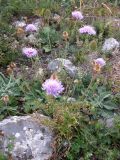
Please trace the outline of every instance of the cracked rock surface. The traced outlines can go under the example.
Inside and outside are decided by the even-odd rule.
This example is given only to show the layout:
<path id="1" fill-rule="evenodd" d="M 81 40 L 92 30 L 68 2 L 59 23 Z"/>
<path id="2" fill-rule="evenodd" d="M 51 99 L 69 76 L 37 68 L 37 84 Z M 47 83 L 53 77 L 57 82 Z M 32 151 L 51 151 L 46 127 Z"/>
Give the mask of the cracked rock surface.
<path id="1" fill-rule="evenodd" d="M 46 160 L 51 157 L 52 151 L 51 145 L 53 138 L 53 134 L 48 127 L 42 125 L 36 121 L 30 116 L 13 116 L 0 122 L 0 133 L 1 131 L 2 135 L 0 135 L 0 152 L 1 152 L 5 155 L 11 154 L 13 160 Z M 42 118 L 43 118 L 42 114 L 41 117 Z"/>

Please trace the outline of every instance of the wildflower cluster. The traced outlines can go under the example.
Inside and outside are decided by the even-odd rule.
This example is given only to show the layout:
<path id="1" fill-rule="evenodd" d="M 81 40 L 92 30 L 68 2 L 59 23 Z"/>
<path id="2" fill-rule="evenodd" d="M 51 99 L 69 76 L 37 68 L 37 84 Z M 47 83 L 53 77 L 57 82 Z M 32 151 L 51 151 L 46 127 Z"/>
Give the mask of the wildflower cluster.
<path id="1" fill-rule="evenodd" d="M 22 49 L 22 51 L 23 55 L 28 56 L 26 57 L 31 58 L 37 55 L 38 54 L 37 50 L 31 47 L 32 48 L 28 48 L 26 47 Z"/>
<path id="2" fill-rule="evenodd" d="M 94 27 L 93 27 L 89 25 L 87 25 L 83 26 L 83 27 L 79 29 L 79 33 L 82 34 L 95 35 L 96 35 L 96 31 L 95 31 Z M 84 18 L 81 12 L 76 10 L 72 12 L 72 17 L 77 20 L 82 20 Z"/>
<path id="3" fill-rule="evenodd" d="M 36 32 L 37 31 L 37 27 L 33 24 L 28 24 L 25 29 L 27 33 L 28 32 Z"/>
<path id="4" fill-rule="evenodd" d="M 77 20 L 82 20 L 84 18 L 81 12 L 79 11 L 73 11 L 72 13 L 72 17 Z"/>
<path id="5" fill-rule="evenodd" d="M 28 47 L 26 47 L 22 49 L 22 53 L 28 57 L 29 58 L 35 57 L 38 53 L 38 52 L 35 48 L 29 47 L 31 48 Z M 25 29 L 26 32 L 35 32 L 39 29 L 33 24 L 28 24 Z"/>
<path id="6" fill-rule="evenodd" d="M 79 29 L 79 33 L 82 34 L 95 35 L 96 35 L 96 31 L 95 31 L 94 27 L 87 25 L 85 25 L 85 26 Z"/>
<path id="7" fill-rule="evenodd" d="M 49 78 L 51 79 L 48 79 L 44 82 L 42 86 L 43 88 L 43 90 L 45 90 L 47 94 L 47 95 L 51 95 L 55 97 L 58 97 L 60 94 L 61 93 L 63 92 L 64 88 L 61 82 L 57 79 Z"/>

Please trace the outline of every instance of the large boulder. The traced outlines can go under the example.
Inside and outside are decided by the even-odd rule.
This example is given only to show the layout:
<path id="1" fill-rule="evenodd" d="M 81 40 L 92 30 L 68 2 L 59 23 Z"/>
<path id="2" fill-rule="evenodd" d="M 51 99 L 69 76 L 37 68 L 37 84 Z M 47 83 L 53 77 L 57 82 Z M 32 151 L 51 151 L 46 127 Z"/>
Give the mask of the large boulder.
<path id="1" fill-rule="evenodd" d="M 14 116 L 0 122 L 0 152 L 1 152 L 5 155 L 11 155 L 13 160 L 46 160 L 50 157 L 52 153 L 52 149 L 51 145 L 53 137 L 53 135 L 49 128 L 39 123 L 31 116 Z M 44 116 L 40 115 L 39 115 L 41 119 L 45 118 Z"/>
<path id="2" fill-rule="evenodd" d="M 52 72 L 56 72 L 54 71 L 60 72 L 62 69 L 66 69 L 65 70 L 69 75 L 69 76 L 73 78 L 74 77 L 77 75 L 78 71 L 77 67 L 73 65 L 73 64 L 70 60 L 61 58 L 57 58 L 57 59 L 51 61 L 48 65 L 48 70 Z"/>
<path id="3" fill-rule="evenodd" d="M 113 50 L 117 48 L 119 48 L 119 43 L 116 39 L 112 38 L 108 38 L 110 39 L 106 39 L 103 45 L 102 50 L 104 52 L 108 52 Z"/>

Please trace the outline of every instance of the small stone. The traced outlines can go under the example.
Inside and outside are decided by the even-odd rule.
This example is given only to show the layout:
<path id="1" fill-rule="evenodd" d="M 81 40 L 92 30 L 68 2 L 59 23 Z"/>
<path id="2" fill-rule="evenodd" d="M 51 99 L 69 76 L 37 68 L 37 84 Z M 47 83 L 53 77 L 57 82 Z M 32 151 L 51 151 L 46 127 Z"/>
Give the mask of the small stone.
<path id="1" fill-rule="evenodd" d="M 67 100 L 68 103 L 71 103 L 76 101 L 76 99 L 72 97 L 69 97 Z"/>
<path id="2" fill-rule="evenodd" d="M 61 19 L 60 15 L 56 14 L 54 14 L 53 19 L 55 22 L 59 23 Z"/>
<path id="3" fill-rule="evenodd" d="M 36 43 L 37 45 L 37 39 L 34 34 L 30 34 L 28 37 L 24 37 L 24 40 L 31 44 L 35 45 Z"/>
<path id="4" fill-rule="evenodd" d="M 39 18 L 37 19 L 32 22 L 37 28 L 41 28 L 43 26 L 43 22 L 42 18 Z"/>
<path id="5" fill-rule="evenodd" d="M 115 127 L 114 126 L 114 118 L 109 118 L 107 119 L 99 119 L 98 121 L 99 123 L 104 125 L 109 128 Z"/>
<path id="6" fill-rule="evenodd" d="M 103 45 L 102 50 L 104 52 L 108 52 L 113 50 L 117 48 L 119 48 L 119 43 L 116 39 L 112 38 L 108 38 L 110 39 L 106 39 Z"/>
<path id="7" fill-rule="evenodd" d="M 23 20 L 21 21 L 17 21 L 12 24 L 15 25 L 16 28 L 22 27 L 22 28 L 26 26 L 26 22 Z"/>
<path id="8" fill-rule="evenodd" d="M 114 118 L 110 118 L 108 119 L 107 119 L 105 123 L 106 123 L 106 125 L 108 128 L 112 128 L 114 125 Z"/>
<path id="9" fill-rule="evenodd" d="M 61 61 L 60 61 L 56 59 L 52 61 L 48 64 L 48 70 L 50 70 L 52 72 L 58 71 L 59 73 L 61 71 L 62 65 Z"/>
<path id="10" fill-rule="evenodd" d="M 69 75 L 69 76 L 73 78 L 74 77 L 77 75 L 78 71 L 77 67 L 73 65 L 71 61 L 67 59 L 59 58 L 56 59 L 52 61 L 48 64 L 48 70 L 52 72 L 56 72 L 54 71 L 60 72 L 62 69 L 63 67 L 65 70 Z"/>

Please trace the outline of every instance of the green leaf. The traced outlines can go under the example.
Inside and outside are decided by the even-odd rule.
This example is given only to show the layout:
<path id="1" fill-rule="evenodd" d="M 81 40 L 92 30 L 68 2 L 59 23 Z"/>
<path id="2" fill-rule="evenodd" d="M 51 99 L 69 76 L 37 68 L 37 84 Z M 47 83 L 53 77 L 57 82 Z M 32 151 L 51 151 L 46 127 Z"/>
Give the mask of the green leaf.
<path id="1" fill-rule="evenodd" d="M 110 101 L 108 101 L 104 103 L 104 108 L 109 110 L 113 110 L 118 108 L 116 104 Z"/>
<path id="2" fill-rule="evenodd" d="M 105 111 L 101 111 L 101 116 L 105 118 L 108 118 L 113 117 L 114 113 L 115 112 L 108 110 L 110 111 L 106 110 L 103 110 Z"/>
<path id="3" fill-rule="evenodd" d="M 49 34 L 51 30 L 50 27 L 44 27 L 43 32 L 45 34 Z"/>
<path id="4" fill-rule="evenodd" d="M 44 46 L 43 48 L 45 51 L 47 53 L 51 51 L 51 48 L 48 46 Z"/>

